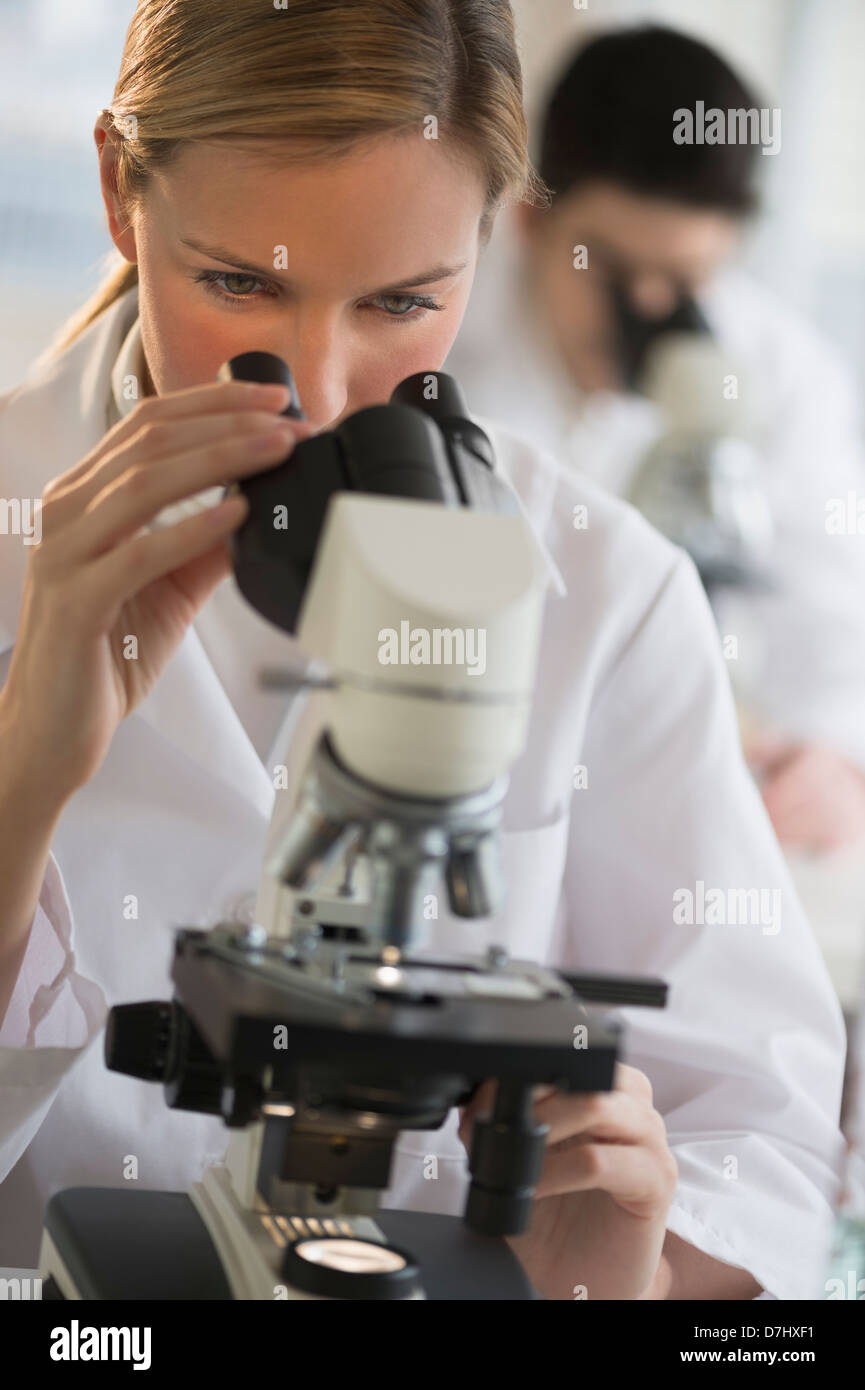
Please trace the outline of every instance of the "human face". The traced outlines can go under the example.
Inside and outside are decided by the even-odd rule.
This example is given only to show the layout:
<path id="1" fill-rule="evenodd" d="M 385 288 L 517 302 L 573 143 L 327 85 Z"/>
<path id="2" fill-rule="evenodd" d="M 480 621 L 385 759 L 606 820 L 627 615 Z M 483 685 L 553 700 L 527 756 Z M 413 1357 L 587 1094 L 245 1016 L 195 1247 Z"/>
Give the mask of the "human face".
<path id="1" fill-rule="evenodd" d="M 480 171 L 435 141 L 404 135 L 379 139 L 338 160 L 276 164 L 272 148 L 265 159 L 248 144 L 186 146 L 172 167 L 154 177 L 127 229 L 112 186 L 110 159 L 100 159 L 103 190 L 114 242 L 128 260 L 138 262 L 142 342 L 150 376 L 158 394 L 209 383 L 225 360 L 252 349 L 278 354 L 291 368 L 304 414 L 317 430 L 331 427 L 361 407 L 387 401 L 395 386 L 414 372 L 439 370 L 459 329 L 476 267 L 484 188 Z"/>
<path id="2" fill-rule="evenodd" d="M 609 300 L 609 286 L 614 281 L 623 288 L 636 312 L 660 319 L 667 317 L 684 294 L 694 295 L 704 287 L 736 244 L 740 229 L 735 219 L 721 212 L 693 208 L 667 200 L 635 194 L 617 186 L 597 183 L 580 187 L 556 201 L 550 210 L 521 209 L 521 224 L 539 310 L 567 372 L 582 390 L 622 389 L 622 380 L 616 347 L 616 324 Z M 575 246 L 587 247 L 586 268 L 575 268 Z"/>

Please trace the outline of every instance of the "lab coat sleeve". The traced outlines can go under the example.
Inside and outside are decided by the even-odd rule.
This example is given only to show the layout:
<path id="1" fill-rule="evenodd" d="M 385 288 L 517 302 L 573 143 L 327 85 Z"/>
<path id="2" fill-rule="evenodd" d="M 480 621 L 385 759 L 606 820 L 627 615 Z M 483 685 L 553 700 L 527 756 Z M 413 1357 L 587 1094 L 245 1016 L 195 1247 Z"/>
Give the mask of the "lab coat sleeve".
<path id="1" fill-rule="evenodd" d="M 587 768 L 588 787 L 574 793 L 565 881 L 568 962 L 575 967 L 657 975 L 669 982 L 666 1010 L 626 1009 L 619 1012 L 627 1030 L 624 1060 L 648 1075 L 680 1177 L 667 1224 L 672 1232 L 720 1261 L 748 1270 L 767 1293 L 783 1299 L 817 1296 L 842 1147 L 838 1122 L 845 1050 L 843 1020 L 824 965 L 740 749 L 730 686 L 710 611 L 690 560 L 680 556 L 641 620 L 600 683 L 579 761 Z"/>
<path id="2" fill-rule="evenodd" d="M 77 972 L 73 942 L 73 917 L 58 863 L 52 853 L 48 862 L 24 957 L 0 1033 L 0 1182 L 4 1179 L 38 1132 L 64 1079 L 102 1029 L 108 1007 L 101 988 Z"/>

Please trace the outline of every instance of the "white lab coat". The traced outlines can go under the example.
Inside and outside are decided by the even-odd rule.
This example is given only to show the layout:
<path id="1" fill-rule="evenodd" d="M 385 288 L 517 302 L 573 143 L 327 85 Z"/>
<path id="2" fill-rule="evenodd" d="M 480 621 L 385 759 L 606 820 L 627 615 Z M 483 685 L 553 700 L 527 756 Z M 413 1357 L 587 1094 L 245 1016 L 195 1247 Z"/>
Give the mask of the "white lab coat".
<path id="1" fill-rule="evenodd" d="M 699 299 L 740 395 L 730 413 L 754 444 L 760 465 L 758 479 L 773 516 L 776 537 L 772 565 L 775 588 L 770 594 L 719 595 L 717 610 L 723 635 L 737 637 L 739 651 L 727 664 L 741 705 L 751 719 L 796 739 L 824 741 L 865 771 L 865 516 L 862 533 L 827 533 L 827 502 L 865 506 L 865 476 L 859 396 L 849 373 L 829 343 L 746 274 L 731 270 L 719 275 Z M 444 368 L 461 380 L 471 409 L 519 432 L 555 456 L 560 464 L 625 497 L 639 464 L 663 430 L 663 416 L 653 403 L 633 393 L 581 393 L 572 381 L 531 298 L 514 218 L 502 217 L 480 264 L 467 313 Z"/>
<path id="2" fill-rule="evenodd" d="M 731 695 L 709 610 L 691 562 L 644 523 L 635 511 L 565 473 L 534 446 L 481 420 L 569 597 L 548 597 L 527 749 L 514 769 L 505 806 L 506 907 L 498 918 L 473 924 L 440 914 L 431 943 L 441 950 L 479 949 L 500 941 L 515 954 L 573 968 L 659 973 L 672 987 L 666 1011 L 622 1010 L 628 1030 L 627 1060 L 648 1073 L 679 1165 L 680 1183 L 669 1217 L 670 1230 L 719 1259 L 749 1270 L 771 1297 L 802 1297 L 818 1282 L 841 1149 L 837 1120 L 845 1049 L 841 1014 L 761 804 L 740 756 Z M 99 773 L 73 797 L 62 815 L 22 970 L 0 1040 L 0 1264 L 27 1264 L 35 1259 L 43 1204 L 52 1192 L 79 1183 L 182 1189 L 224 1150 L 227 1134 L 218 1119 L 168 1111 L 159 1087 L 105 1071 L 99 1035 L 107 1005 L 170 995 L 171 927 L 251 912 L 274 799 L 272 769 L 280 761 L 290 768 L 289 789 L 278 796 L 274 827 L 286 810 L 328 697 L 319 693 L 298 698 L 280 733 L 281 699 L 252 689 L 258 664 L 297 661 L 296 645 L 246 608 L 228 578 L 206 606 L 150 696 L 120 727 Z M 48 479 L 70 468 L 99 440 L 116 412 L 130 409 L 120 389 L 135 357 L 137 298 L 134 290 L 97 320 L 65 354 L 0 402 L 0 494 L 38 497 Z M 453 1114 L 443 1130 L 401 1139 L 385 1204 L 456 1213 L 465 1195 L 466 1165 Z M 777 888 L 783 901 L 780 930 L 771 935 L 758 925 L 675 925 L 672 894 L 699 882 L 718 888 Z M 17 622 L 26 546 L 4 537 L 0 599 L 0 679 L 5 677 Z M 576 505 L 589 506 L 588 529 L 571 526 Z M 574 790 L 576 765 L 587 768 L 588 788 Z"/>

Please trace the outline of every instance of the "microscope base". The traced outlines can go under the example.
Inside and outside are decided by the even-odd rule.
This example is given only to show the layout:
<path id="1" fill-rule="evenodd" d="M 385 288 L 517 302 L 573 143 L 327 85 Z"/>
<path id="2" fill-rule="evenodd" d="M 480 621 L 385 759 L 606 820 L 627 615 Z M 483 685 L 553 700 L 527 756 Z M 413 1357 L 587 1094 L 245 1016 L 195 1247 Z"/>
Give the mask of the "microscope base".
<path id="1" fill-rule="evenodd" d="M 74 1187 L 55 1195 L 48 1203 L 40 1262 L 44 1299 L 173 1301 L 192 1300 L 230 1300 L 232 1295 L 215 1248 L 191 1198 L 186 1193 Z M 537 1298 L 516 1258 L 503 1241 L 475 1234 L 458 1217 L 388 1210 L 376 1213 L 375 1222 L 389 1242 L 411 1252 L 421 1269 L 427 1300 L 529 1300 Z"/>

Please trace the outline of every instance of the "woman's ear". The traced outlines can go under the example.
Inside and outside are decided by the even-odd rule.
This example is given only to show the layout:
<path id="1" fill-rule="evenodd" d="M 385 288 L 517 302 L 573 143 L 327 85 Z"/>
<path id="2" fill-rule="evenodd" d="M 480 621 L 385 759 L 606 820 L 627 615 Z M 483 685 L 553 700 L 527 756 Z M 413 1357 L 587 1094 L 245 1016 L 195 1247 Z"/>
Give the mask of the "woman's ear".
<path id="1" fill-rule="evenodd" d="M 120 138 L 112 127 L 109 115 L 105 112 L 99 112 L 93 132 L 98 154 L 101 192 L 106 211 L 110 233 L 114 244 L 127 261 L 137 264 L 137 254 L 134 231 L 131 222 L 127 217 L 117 189 L 117 153 Z"/>

